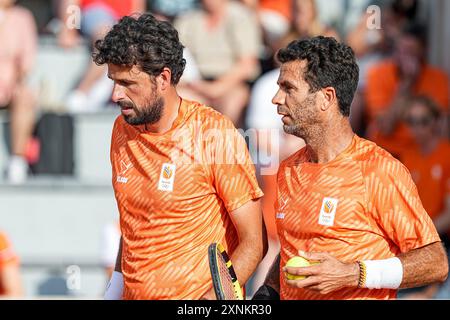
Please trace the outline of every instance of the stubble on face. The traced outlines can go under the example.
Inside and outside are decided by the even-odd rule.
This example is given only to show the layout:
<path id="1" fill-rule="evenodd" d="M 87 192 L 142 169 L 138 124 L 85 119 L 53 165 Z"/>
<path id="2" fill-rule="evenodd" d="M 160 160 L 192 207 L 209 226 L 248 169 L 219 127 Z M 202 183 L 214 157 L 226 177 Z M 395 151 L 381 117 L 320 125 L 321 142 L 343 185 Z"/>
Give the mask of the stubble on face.
<path id="1" fill-rule="evenodd" d="M 124 119 L 128 124 L 137 126 L 138 125 L 151 125 L 157 123 L 162 118 L 164 110 L 164 105 L 165 103 L 163 97 L 159 96 L 157 90 L 157 86 L 155 80 L 151 79 L 150 90 L 145 90 L 142 94 L 144 101 L 142 105 L 138 105 L 131 100 L 123 100 L 118 102 L 118 105 L 122 108 L 130 108 L 134 110 L 134 114 L 123 114 Z"/>
<path id="2" fill-rule="evenodd" d="M 283 128 L 286 133 L 302 138 L 306 141 L 313 136 L 320 134 L 320 115 L 316 103 L 317 92 L 310 92 L 310 87 L 304 79 L 304 72 L 306 68 L 306 61 L 294 61 L 285 65 L 282 71 L 280 81 L 286 80 L 296 85 L 296 89 L 291 89 L 286 95 L 286 101 L 285 105 L 278 106 L 278 112 L 287 114 L 287 117 L 283 121 Z"/>
<path id="3" fill-rule="evenodd" d="M 118 102 L 119 107 L 132 108 L 134 111 L 134 115 L 123 115 L 126 122 L 131 125 L 150 125 L 158 122 L 162 117 L 164 109 L 164 100 L 162 97 L 158 96 L 155 90 L 151 90 L 153 91 L 151 96 L 145 104 L 144 106 L 137 106 L 131 101 L 122 101 Z"/>

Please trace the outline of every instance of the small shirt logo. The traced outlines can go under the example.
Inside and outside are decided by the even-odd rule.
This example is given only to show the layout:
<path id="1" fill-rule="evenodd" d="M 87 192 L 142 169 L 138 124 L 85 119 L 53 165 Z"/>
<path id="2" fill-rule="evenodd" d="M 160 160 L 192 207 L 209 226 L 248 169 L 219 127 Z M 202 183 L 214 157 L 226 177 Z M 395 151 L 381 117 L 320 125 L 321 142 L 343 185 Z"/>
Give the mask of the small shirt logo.
<path id="1" fill-rule="evenodd" d="M 160 177 L 158 185 L 158 190 L 163 191 L 173 191 L 173 188 L 175 176 L 176 167 L 174 164 L 164 163 L 161 170 Z"/>
<path id="2" fill-rule="evenodd" d="M 119 183 L 124 183 L 124 184 L 128 182 L 128 178 L 126 176 L 125 178 L 125 173 L 131 168 L 133 167 L 133 164 L 131 163 L 126 164 L 124 160 L 121 160 L 120 165 L 120 170 L 121 170 L 116 180 Z"/>
<path id="3" fill-rule="evenodd" d="M 280 212 L 276 214 L 276 218 L 279 219 L 284 219 L 285 218 L 285 214 Z"/>
<path id="4" fill-rule="evenodd" d="M 335 215 L 337 207 L 338 201 L 337 199 L 325 197 L 323 200 L 321 210 L 320 209 L 319 222 L 317 222 L 321 225 L 328 226 L 333 226 L 334 222 Z"/>
<path id="5" fill-rule="evenodd" d="M 121 176 L 117 176 L 117 182 L 121 183 L 125 183 L 124 184 L 128 182 L 128 178 Z"/>

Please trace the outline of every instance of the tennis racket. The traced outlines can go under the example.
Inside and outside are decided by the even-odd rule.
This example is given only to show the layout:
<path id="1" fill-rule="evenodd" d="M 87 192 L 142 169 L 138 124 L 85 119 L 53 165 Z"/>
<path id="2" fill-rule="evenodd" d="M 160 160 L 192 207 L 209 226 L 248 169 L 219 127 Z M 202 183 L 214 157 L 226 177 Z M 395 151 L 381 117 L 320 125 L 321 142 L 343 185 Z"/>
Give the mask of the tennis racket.
<path id="1" fill-rule="evenodd" d="M 223 246 L 219 243 L 213 243 L 209 245 L 208 251 L 209 263 L 213 285 L 217 300 L 244 300 L 241 288 L 229 257 Z"/>

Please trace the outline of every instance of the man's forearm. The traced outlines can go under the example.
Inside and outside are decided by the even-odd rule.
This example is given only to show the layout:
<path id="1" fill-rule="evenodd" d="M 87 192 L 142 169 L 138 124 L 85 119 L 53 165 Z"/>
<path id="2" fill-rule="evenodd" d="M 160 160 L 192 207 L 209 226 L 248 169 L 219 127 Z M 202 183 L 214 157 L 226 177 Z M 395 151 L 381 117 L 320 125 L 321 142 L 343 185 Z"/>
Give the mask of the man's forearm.
<path id="1" fill-rule="evenodd" d="M 231 256 L 231 260 L 238 279 L 241 285 L 245 284 L 255 270 L 259 263 L 262 259 L 263 253 L 263 246 L 262 239 L 259 237 L 252 238 L 246 239 L 240 242 L 236 249 Z"/>
<path id="2" fill-rule="evenodd" d="M 447 278 L 448 272 L 448 266 L 447 255 L 441 242 L 437 242 L 421 248 L 407 252 L 398 256 L 402 263 L 403 269 L 403 279 L 399 288 L 408 288 L 422 286 L 437 282 L 443 282 Z"/>

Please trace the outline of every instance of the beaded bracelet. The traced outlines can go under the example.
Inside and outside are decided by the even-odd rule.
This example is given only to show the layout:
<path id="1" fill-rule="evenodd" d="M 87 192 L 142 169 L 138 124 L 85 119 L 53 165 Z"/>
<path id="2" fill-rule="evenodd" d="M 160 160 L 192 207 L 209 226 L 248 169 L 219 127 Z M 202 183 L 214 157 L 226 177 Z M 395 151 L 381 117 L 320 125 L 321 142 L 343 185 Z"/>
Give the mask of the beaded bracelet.
<path id="1" fill-rule="evenodd" d="M 359 275 L 358 288 L 364 288 L 366 283 L 366 275 L 367 277 L 366 267 L 365 263 L 361 261 L 357 261 L 357 262 L 359 266 Z"/>

